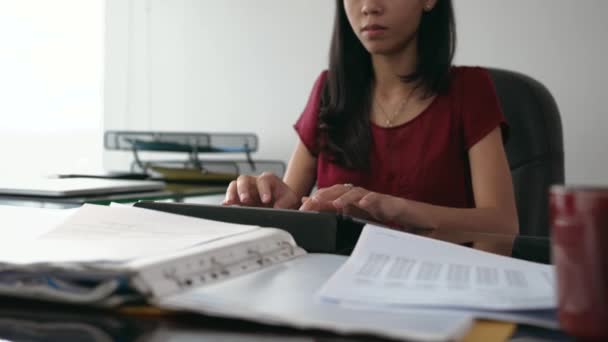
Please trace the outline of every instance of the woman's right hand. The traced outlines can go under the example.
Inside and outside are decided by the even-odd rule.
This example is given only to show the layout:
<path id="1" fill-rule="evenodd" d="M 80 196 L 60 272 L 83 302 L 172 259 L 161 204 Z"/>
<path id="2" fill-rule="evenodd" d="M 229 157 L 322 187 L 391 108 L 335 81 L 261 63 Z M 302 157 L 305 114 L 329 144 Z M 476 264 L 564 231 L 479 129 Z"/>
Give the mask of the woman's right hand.
<path id="1" fill-rule="evenodd" d="M 294 191 L 276 175 L 267 171 L 258 176 L 241 175 L 236 180 L 231 182 L 228 187 L 223 205 L 233 205 L 256 206 L 269 207 L 285 209 L 297 209 L 300 205 L 300 200 Z"/>

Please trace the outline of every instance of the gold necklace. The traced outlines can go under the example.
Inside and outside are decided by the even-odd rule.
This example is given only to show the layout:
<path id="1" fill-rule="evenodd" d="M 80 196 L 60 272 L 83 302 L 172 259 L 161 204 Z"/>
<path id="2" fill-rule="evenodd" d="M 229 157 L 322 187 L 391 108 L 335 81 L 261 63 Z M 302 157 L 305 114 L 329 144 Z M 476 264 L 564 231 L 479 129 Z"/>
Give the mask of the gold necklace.
<path id="1" fill-rule="evenodd" d="M 414 89 L 412 89 L 408 94 L 408 96 L 400 102 L 400 103 L 396 108 L 392 116 L 389 116 L 382 106 L 379 100 L 377 99 L 374 101 L 386 119 L 385 124 L 388 127 L 392 127 L 394 122 L 394 121 L 407 105 L 409 103 L 412 93 L 413 95 Z"/>

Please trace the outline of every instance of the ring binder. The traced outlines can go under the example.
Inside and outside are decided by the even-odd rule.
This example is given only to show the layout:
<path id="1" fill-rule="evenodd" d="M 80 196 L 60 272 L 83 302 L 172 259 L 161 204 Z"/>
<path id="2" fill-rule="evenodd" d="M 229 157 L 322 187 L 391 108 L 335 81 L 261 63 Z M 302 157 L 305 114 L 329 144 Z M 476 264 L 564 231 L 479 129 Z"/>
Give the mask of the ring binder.
<path id="1" fill-rule="evenodd" d="M 18 297 L 37 298 L 44 300 L 106 306 L 116 305 L 128 301 L 151 301 L 192 288 L 217 282 L 262 269 L 307 253 L 296 245 L 292 236 L 279 229 L 221 223 L 196 219 L 126 206 L 102 206 L 86 204 L 70 215 L 57 226 L 50 225 L 42 230 L 42 235 L 3 245 L 0 261 L 0 294 Z"/>
<path id="2" fill-rule="evenodd" d="M 277 229 L 267 228 L 265 235 L 221 248 L 216 250 L 208 249 L 204 254 L 196 253 L 156 263 L 154 262 L 145 267 L 145 272 L 140 272 L 136 282 L 147 288 L 147 295 L 151 297 L 160 298 L 167 294 L 199 286 L 206 285 L 264 268 L 270 265 L 288 260 L 306 252 L 294 246 L 290 235 Z"/>

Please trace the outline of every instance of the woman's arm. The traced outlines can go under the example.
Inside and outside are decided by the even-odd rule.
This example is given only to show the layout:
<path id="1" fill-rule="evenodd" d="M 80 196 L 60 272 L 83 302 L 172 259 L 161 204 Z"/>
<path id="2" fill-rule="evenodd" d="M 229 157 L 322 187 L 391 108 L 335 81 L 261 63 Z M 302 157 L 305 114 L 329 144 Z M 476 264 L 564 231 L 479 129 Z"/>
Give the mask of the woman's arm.
<path id="1" fill-rule="evenodd" d="M 452 230 L 452 229 L 512 234 L 518 233 L 519 229 L 511 176 L 502 141 L 500 129 L 496 129 L 471 148 L 468 152 L 469 156 L 473 191 L 475 202 L 475 209 L 458 209 L 431 205 L 413 201 L 404 200 L 402 204 L 402 214 L 397 214 L 394 218 L 410 225 Z"/>
<path id="2" fill-rule="evenodd" d="M 361 209 L 380 222 L 390 222 L 402 227 L 420 227 L 447 230 L 455 230 L 509 234 L 518 234 L 518 221 L 511 177 L 502 141 L 500 129 L 497 128 L 468 150 L 469 155 L 473 190 L 476 208 L 464 209 L 438 206 L 377 193 L 371 192 L 361 188 L 350 188 L 343 185 L 338 185 L 321 190 L 302 206 L 302 209 L 322 210 L 327 209 L 328 200 L 338 210 L 349 210 L 349 205 Z"/>
<path id="3" fill-rule="evenodd" d="M 311 154 L 302 141 L 298 140 L 298 142 L 291 157 L 285 174 L 283 180 L 294 192 L 298 198 L 301 198 L 309 195 L 316 181 L 316 171 L 317 161 L 316 157 Z"/>

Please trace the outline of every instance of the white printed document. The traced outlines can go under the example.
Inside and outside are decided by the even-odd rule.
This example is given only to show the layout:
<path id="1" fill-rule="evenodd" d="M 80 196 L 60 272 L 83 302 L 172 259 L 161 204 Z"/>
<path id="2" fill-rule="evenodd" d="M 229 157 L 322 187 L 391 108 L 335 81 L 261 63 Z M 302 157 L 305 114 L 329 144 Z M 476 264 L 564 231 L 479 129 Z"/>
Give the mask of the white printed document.
<path id="1" fill-rule="evenodd" d="M 209 242 L 254 230 L 260 227 L 234 224 L 189 217 L 127 206 L 114 207 L 86 204 L 65 217 L 63 222 L 53 222 L 57 226 L 41 225 L 42 229 L 36 229 L 22 237 L 18 243 L 13 239 L 0 241 L 0 262 L 5 263 L 24 264 L 40 262 L 50 263 L 72 261 L 84 262 L 89 261 L 122 262 L 137 258 L 153 256 Z M 4 227 L 6 231 L 23 229 L 16 220 L 12 220 L 13 227 Z M 23 217 L 20 223 L 25 225 L 39 223 Z"/>
<path id="2" fill-rule="evenodd" d="M 323 300 L 354 306 L 378 305 L 388 308 L 393 308 L 417 306 L 490 310 L 518 310 L 551 309 L 556 307 L 553 266 L 539 264 L 492 254 L 453 244 L 374 226 L 368 224 L 364 229 L 356 247 L 348 261 L 335 273 L 319 292 L 319 297 Z"/>

